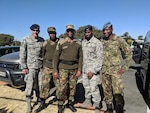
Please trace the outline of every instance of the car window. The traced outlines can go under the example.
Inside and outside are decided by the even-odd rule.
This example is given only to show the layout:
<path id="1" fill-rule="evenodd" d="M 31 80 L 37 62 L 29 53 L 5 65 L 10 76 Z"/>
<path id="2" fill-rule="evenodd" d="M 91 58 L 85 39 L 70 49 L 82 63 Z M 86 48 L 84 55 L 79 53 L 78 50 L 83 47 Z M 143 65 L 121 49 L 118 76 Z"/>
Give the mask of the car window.
<path id="1" fill-rule="evenodd" d="M 5 49 L 0 49 L 0 56 L 4 55 L 5 53 Z"/>
<path id="2" fill-rule="evenodd" d="M 19 51 L 20 47 L 18 47 L 20 46 L 16 47 L 8 46 L 10 47 L 7 46 L 5 47 L 0 48 L 0 56 L 10 53 Z"/>
<path id="3" fill-rule="evenodd" d="M 9 48 L 5 50 L 5 54 L 12 53 L 12 50 L 13 49 Z"/>
<path id="4" fill-rule="evenodd" d="M 19 51 L 20 48 L 12 48 L 12 52 L 16 52 Z"/>

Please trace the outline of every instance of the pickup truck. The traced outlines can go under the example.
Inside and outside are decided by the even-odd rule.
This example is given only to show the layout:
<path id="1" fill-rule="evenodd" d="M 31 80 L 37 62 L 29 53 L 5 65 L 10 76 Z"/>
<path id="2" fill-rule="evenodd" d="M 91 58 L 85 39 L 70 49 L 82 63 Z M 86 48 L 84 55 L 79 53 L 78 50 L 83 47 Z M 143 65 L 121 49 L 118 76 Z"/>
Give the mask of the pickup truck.
<path id="1" fill-rule="evenodd" d="M 13 87 L 20 88 L 18 87 L 23 87 L 25 86 L 24 77 L 25 76 L 22 72 L 20 65 L 19 56 L 19 52 L 15 52 L 11 53 L 4 55 L 0 57 L 0 81 L 3 81 L 8 83 Z"/>
<path id="2" fill-rule="evenodd" d="M 144 93 L 148 99 L 149 97 L 150 99 L 150 30 L 149 30 L 146 35 L 144 41 L 142 48 L 141 48 L 139 44 L 135 43 L 134 45 L 135 47 L 134 46 L 133 56 L 133 60 L 136 62 L 134 63 L 141 64 L 141 68 L 139 73 L 138 74 L 140 75 L 142 82 L 143 89 Z"/>

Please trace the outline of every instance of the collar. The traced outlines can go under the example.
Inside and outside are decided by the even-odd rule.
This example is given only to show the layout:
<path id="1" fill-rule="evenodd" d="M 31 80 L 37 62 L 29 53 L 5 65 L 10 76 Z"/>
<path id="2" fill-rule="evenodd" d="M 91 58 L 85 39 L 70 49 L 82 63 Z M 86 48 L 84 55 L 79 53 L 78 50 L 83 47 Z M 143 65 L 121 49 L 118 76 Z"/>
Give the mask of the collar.
<path id="1" fill-rule="evenodd" d="M 111 40 L 113 41 L 117 40 L 118 37 L 114 34 L 111 35 L 113 35 Z M 104 40 L 106 40 L 104 36 L 103 39 Z"/>
<path id="2" fill-rule="evenodd" d="M 84 40 L 88 42 L 90 42 L 95 38 L 94 35 L 93 35 L 90 40 L 88 40 L 85 38 Z"/>
<path id="3" fill-rule="evenodd" d="M 67 37 L 64 39 L 68 42 L 72 42 L 76 41 L 76 39 L 72 39 L 68 37 Z"/>

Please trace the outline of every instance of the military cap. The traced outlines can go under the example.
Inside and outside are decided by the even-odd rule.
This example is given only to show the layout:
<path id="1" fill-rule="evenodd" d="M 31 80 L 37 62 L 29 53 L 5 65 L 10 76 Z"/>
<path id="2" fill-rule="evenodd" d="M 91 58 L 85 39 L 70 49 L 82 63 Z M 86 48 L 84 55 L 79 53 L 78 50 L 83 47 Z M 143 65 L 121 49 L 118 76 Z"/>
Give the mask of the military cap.
<path id="1" fill-rule="evenodd" d="M 66 25 L 66 31 L 67 29 L 71 29 L 75 30 L 74 27 L 74 25 L 70 24 L 68 25 Z"/>
<path id="2" fill-rule="evenodd" d="M 104 29 L 109 27 L 112 26 L 111 22 L 108 22 L 104 24 L 103 29 L 104 31 Z"/>
<path id="3" fill-rule="evenodd" d="M 91 25 L 87 25 L 86 27 L 85 25 L 84 32 L 86 32 L 86 30 L 91 30 L 92 32 L 93 28 Z"/>
<path id="4" fill-rule="evenodd" d="M 56 28 L 52 26 L 53 27 L 48 27 L 47 30 L 48 34 L 50 32 L 56 32 Z"/>
<path id="5" fill-rule="evenodd" d="M 40 27 L 38 24 L 34 24 L 30 26 L 30 28 L 31 30 L 38 29 L 39 31 Z"/>

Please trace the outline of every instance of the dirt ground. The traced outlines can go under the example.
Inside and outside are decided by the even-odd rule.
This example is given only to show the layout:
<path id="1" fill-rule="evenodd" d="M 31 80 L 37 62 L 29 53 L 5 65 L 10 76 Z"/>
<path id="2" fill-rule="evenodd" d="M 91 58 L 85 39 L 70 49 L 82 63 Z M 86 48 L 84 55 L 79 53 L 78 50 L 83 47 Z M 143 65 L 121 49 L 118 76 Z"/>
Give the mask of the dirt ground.
<path id="1" fill-rule="evenodd" d="M 22 91 L 18 89 L 13 88 L 5 84 L 0 84 L 0 113 L 26 113 L 26 106 L 25 95 L 24 91 Z M 40 112 L 41 113 L 57 113 L 57 102 L 53 102 L 55 103 L 48 105 L 49 106 Z M 77 113 L 94 113 L 94 110 L 89 110 L 85 109 L 77 108 Z M 64 113 L 71 113 L 73 112 L 69 110 L 71 109 L 66 108 L 64 111 Z M 40 105 L 36 105 L 34 106 L 32 111 L 34 112 L 34 110 Z M 35 100 L 36 99 L 34 96 L 32 103 L 33 106 L 35 102 Z M 99 113 L 103 113 L 103 111 L 102 111 Z M 47 100 L 48 101 L 51 99 Z"/>
<path id="2" fill-rule="evenodd" d="M 132 66 L 123 76 L 124 83 L 125 87 L 124 91 L 125 105 L 124 110 L 125 108 L 125 113 L 146 113 L 146 109 L 147 105 L 144 100 L 140 89 L 142 87 L 140 79 L 139 79 L 140 77 L 135 75 L 136 71 L 139 69 L 139 65 L 137 65 L 133 62 L 131 66 Z M 0 81 L 0 113 L 26 113 L 26 106 L 25 96 L 25 92 L 18 89 L 13 88 L 3 84 L 2 85 Z M 56 102 L 52 104 L 47 105 L 49 106 L 40 112 L 41 113 L 57 113 L 57 104 Z M 95 113 L 95 111 L 93 110 L 89 110 L 85 109 L 77 108 L 77 113 Z M 64 111 L 64 113 L 71 113 L 73 112 L 69 110 L 71 109 L 66 108 Z M 34 113 L 34 110 L 40 105 L 37 105 L 33 107 L 33 113 Z M 36 98 L 34 96 L 34 98 L 32 102 L 32 106 L 34 103 Z M 103 103 L 103 109 L 106 109 L 105 103 Z M 99 112 L 102 113 L 103 113 L 103 111 Z M 49 101 L 48 99 L 47 102 Z"/>

